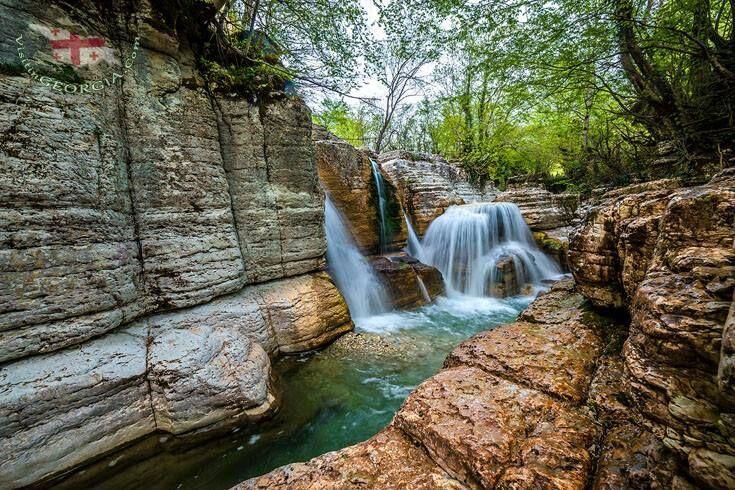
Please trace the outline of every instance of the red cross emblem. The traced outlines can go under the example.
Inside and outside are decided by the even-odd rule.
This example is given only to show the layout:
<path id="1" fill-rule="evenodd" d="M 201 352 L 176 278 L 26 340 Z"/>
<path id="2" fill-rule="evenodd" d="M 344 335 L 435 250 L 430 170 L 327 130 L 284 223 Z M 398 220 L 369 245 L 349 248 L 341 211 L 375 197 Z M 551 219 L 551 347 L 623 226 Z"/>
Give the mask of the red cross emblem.
<path id="1" fill-rule="evenodd" d="M 57 58 L 56 50 L 67 49 L 69 50 L 71 61 L 76 66 L 80 65 L 81 61 L 80 53 L 82 48 L 102 47 L 105 46 L 105 39 L 96 37 L 82 38 L 71 33 L 68 39 L 55 40 L 51 40 L 51 46 L 54 51 L 54 58 Z M 98 56 L 94 51 L 90 57 L 94 60 L 96 60 Z"/>

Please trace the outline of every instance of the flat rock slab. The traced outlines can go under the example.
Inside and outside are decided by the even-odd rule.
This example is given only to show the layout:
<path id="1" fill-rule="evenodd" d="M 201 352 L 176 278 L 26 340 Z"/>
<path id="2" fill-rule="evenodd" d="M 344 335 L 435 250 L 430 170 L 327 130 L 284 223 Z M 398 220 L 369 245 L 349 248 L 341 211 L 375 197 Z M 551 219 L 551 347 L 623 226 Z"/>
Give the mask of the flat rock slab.
<path id="1" fill-rule="evenodd" d="M 599 336 L 588 327 L 576 321 L 569 321 L 562 324 L 543 325 L 524 322 L 519 322 L 487 332 L 482 333 L 465 342 L 452 352 L 445 363 L 445 367 L 464 366 L 474 366 L 488 373 L 515 380 L 519 383 L 539 390 L 556 397 L 578 404 L 584 400 L 593 375 L 596 360 L 602 352 L 602 342 Z"/>
<path id="2" fill-rule="evenodd" d="M 461 481 L 472 486 L 487 488 L 548 488 L 581 489 L 585 487 L 592 464 L 592 457 L 589 450 L 598 435 L 598 430 L 590 417 L 581 410 L 565 404 L 535 390 L 529 389 L 472 367 L 460 367 L 443 370 L 422 384 L 407 400 L 395 418 L 394 424 L 425 447 L 437 463 Z"/>
<path id="3" fill-rule="evenodd" d="M 313 490 L 359 488 L 402 489 L 463 489 L 467 487 L 451 477 L 431 460 L 424 450 L 410 441 L 401 431 L 394 428 L 388 428 L 366 442 L 338 451 L 325 454 L 306 463 L 298 463 L 285 466 L 267 475 L 249 480 L 234 488 L 238 490 L 286 488 L 290 490 L 308 489 Z"/>
<path id="4" fill-rule="evenodd" d="M 575 291 L 575 285 L 573 279 L 565 279 L 554 284 L 552 289 L 542 294 L 525 310 L 519 315 L 519 320 L 528 322 L 549 324 L 556 323 L 562 323 L 571 320 L 582 321 L 585 313 L 584 306 L 586 302 L 585 298 L 580 294 Z"/>

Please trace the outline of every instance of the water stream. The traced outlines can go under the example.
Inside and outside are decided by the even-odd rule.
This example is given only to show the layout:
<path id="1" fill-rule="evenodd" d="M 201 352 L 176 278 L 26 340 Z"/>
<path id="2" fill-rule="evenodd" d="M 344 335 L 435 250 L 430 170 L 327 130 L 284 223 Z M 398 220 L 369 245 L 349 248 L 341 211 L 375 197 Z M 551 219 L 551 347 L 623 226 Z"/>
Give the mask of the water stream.
<path id="1" fill-rule="evenodd" d="M 375 161 L 371 159 L 372 171 L 378 197 L 379 238 L 379 250 L 381 254 L 385 253 L 387 249 L 388 236 L 387 213 L 387 205 L 388 203 L 384 180 L 381 173 L 378 165 Z"/>
<path id="2" fill-rule="evenodd" d="M 419 240 L 406 218 L 409 229 L 409 251 L 424 263 L 434 266 L 442 272 L 449 294 L 464 294 L 477 297 L 488 296 L 504 278 L 501 261 L 511 261 L 516 285 L 539 285 L 543 280 L 558 277 L 561 273 L 559 266 L 539 249 L 517 206 L 511 203 L 488 203 L 452 206 L 431 223 L 423 239 Z"/>
<path id="3" fill-rule="evenodd" d="M 387 311 L 388 299 L 385 289 L 366 258 L 362 255 L 355 242 L 350 231 L 349 226 L 342 214 L 333 203 L 328 196 L 325 202 L 325 229 L 327 237 L 327 259 L 331 276 L 347 302 L 352 318 L 361 318 Z"/>

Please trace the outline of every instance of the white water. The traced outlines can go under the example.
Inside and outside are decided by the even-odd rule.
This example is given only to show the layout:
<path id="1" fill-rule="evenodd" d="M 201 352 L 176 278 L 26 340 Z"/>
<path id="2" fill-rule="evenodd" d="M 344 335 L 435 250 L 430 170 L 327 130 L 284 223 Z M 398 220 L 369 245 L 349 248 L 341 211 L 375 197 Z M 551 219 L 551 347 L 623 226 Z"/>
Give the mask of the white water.
<path id="1" fill-rule="evenodd" d="M 423 239 L 419 241 L 407 218 L 409 232 L 409 252 L 421 261 L 437 268 L 442 272 L 449 293 L 461 293 L 476 297 L 487 296 L 494 286 L 502 281 L 497 262 L 510 258 L 514 263 L 517 283 L 538 285 L 542 280 L 557 277 L 561 272 L 557 264 L 537 247 L 530 231 L 516 205 L 509 203 L 492 203 L 453 206 L 431 223 Z"/>
<path id="2" fill-rule="evenodd" d="M 379 200 L 378 204 L 379 222 L 379 253 L 385 253 L 387 245 L 388 235 L 386 216 L 387 216 L 387 196 L 385 190 L 385 184 L 378 165 L 375 161 L 371 159 L 372 172 Z"/>
<path id="3" fill-rule="evenodd" d="M 369 262 L 360 252 L 352 236 L 348 225 L 341 213 L 334 205 L 328 196 L 325 202 L 325 229 L 327 237 L 327 261 L 332 278 L 347 302 L 352 318 L 361 318 L 382 313 L 388 310 L 388 298 L 384 287 Z"/>
<path id="4" fill-rule="evenodd" d="M 419 238 L 414 229 L 412 224 L 406 215 L 404 213 L 404 219 L 406 223 L 408 236 L 407 239 L 407 252 L 412 256 L 420 260 L 419 256 L 421 252 L 421 242 Z"/>
<path id="5" fill-rule="evenodd" d="M 417 281 L 418 286 L 423 298 L 426 302 L 428 304 L 432 302 L 431 296 L 430 295 L 420 275 L 417 272 L 415 276 Z"/>

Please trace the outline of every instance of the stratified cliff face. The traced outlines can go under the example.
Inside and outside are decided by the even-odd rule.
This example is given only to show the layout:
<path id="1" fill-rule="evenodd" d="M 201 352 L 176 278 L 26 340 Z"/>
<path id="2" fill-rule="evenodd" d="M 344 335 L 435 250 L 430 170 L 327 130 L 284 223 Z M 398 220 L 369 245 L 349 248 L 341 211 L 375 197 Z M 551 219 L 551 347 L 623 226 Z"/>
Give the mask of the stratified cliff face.
<path id="1" fill-rule="evenodd" d="M 540 231 L 546 232 L 553 236 L 567 236 L 570 230 L 568 228 L 573 225 L 577 218 L 577 209 L 579 205 L 579 195 L 572 193 L 555 194 L 548 191 L 539 183 L 514 183 L 508 185 L 507 189 L 497 195 L 496 200 L 500 202 L 511 202 L 518 205 L 529 227 L 535 232 Z"/>
<path id="2" fill-rule="evenodd" d="M 393 151 L 379 155 L 379 160 L 381 168 L 388 180 L 397 190 L 397 197 L 419 236 L 423 235 L 431 222 L 451 206 L 475 202 L 488 202 L 493 200 L 497 191 L 491 187 L 481 190 L 470 184 L 466 174 L 459 168 L 438 157 L 402 151 Z"/>
<path id="3" fill-rule="evenodd" d="M 732 375 L 733 353 L 732 318 L 728 319 L 735 287 L 735 169 L 730 168 L 705 185 L 683 189 L 677 181 L 659 181 L 624 189 L 607 194 L 572 240 L 570 246 L 570 263 L 580 290 L 598 306 L 627 308 L 632 316 L 629 336 L 623 352 L 625 393 L 630 403 L 664 443 L 688 463 L 688 472 L 701 485 L 714 488 L 735 488 L 735 387 Z"/>
<path id="4" fill-rule="evenodd" d="M 141 1 L 136 12 L 100 10 L 105 3 L 87 2 L 75 9 L 66 3 L 0 1 L 3 22 L 0 50 L 4 65 L 0 81 L 0 221 L 0 474 L 0 487 L 22 486 L 77 465 L 156 430 L 180 434 L 206 430 L 263 416 L 275 403 L 269 388 L 270 354 L 311 350 L 352 328 L 345 302 L 324 271 L 323 197 L 318 185 L 309 111 L 299 99 L 282 98 L 254 105 L 242 98 L 212 94 L 196 68 L 195 59 L 186 42 L 165 24 L 164 15 Z M 105 39 L 105 62 L 81 68 L 81 76 L 93 79 L 104 66 L 119 66 L 133 51 L 133 37 L 141 36 L 133 68 L 123 79 L 98 92 L 66 94 L 7 67 L 19 64 L 16 41 L 21 33 L 41 66 L 52 62 L 48 36 L 71 34 Z"/>
<path id="5" fill-rule="evenodd" d="M 537 299 L 516 322 L 478 335 L 458 346 L 446 361 L 443 369 L 412 392 L 387 429 L 364 443 L 303 462 L 289 465 L 240 484 L 238 490 L 277 488 L 297 489 L 362 487 L 379 489 L 426 488 L 551 488 L 560 489 L 691 488 L 671 452 L 647 430 L 635 422 L 621 402 L 619 335 L 625 335 L 625 326 L 596 314 L 582 295 L 575 291 L 573 281 L 565 280 Z"/>

